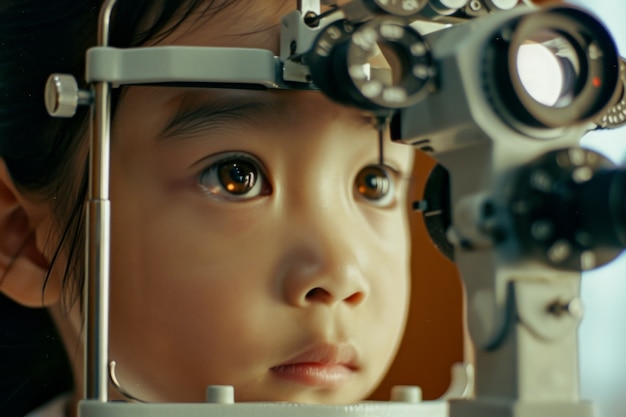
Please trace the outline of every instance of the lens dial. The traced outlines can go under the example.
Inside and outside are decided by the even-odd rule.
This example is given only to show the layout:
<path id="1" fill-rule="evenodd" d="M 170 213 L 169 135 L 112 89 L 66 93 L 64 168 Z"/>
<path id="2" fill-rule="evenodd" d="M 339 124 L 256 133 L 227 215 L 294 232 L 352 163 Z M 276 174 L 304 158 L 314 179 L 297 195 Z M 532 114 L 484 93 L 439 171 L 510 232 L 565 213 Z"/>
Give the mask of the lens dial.
<path id="1" fill-rule="evenodd" d="M 406 17 L 411 16 L 416 14 L 424 8 L 428 2 L 428 0 L 364 0 L 367 7 L 371 10 L 378 13 L 382 12 L 396 16 Z"/>
<path id="2" fill-rule="evenodd" d="M 513 187 L 514 193 L 510 206 L 518 239 L 527 255 L 536 258 L 557 269 L 578 271 L 592 269 L 610 262 L 621 253 L 626 246 L 626 171 L 615 169 L 612 163 L 600 154 L 581 148 L 568 148 L 550 152 L 537 159 L 522 170 Z"/>
<path id="3" fill-rule="evenodd" d="M 335 22 L 328 26 L 316 41 L 315 45 L 307 57 L 313 82 L 328 95 L 338 101 L 372 111 L 387 111 L 412 105 L 427 95 L 431 88 L 434 71 L 430 50 L 420 34 L 401 20 L 390 18 L 379 18 L 358 26 L 353 26 L 344 21 Z"/>

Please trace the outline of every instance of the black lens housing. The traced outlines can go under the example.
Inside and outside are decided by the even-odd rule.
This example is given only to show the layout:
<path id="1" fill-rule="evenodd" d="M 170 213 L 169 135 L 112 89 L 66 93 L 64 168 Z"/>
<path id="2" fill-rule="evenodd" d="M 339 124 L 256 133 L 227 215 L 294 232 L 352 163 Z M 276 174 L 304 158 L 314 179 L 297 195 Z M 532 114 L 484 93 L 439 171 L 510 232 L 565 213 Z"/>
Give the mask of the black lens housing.
<path id="1" fill-rule="evenodd" d="M 622 58 L 620 62 L 620 81 L 615 92 L 614 104 L 605 111 L 595 122 L 600 128 L 607 129 L 612 129 L 626 126 L 626 59 Z"/>
<path id="2" fill-rule="evenodd" d="M 554 128 L 583 123 L 598 117 L 610 104 L 619 80 L 619 57 L 613 40 L 603 25 L 592 16 L 577 8 L 556 6 L 548 8 L 523 16 L 500 28 L 487 48 L 485 58 L 486 77 L 485 82 L 492 95 L 495 109 L 510 121 L 535 128 Z M 520 47 L 535 34 L 542 31 L 549 31 L 559 35 L 571 45 L 579 62 L 578 79 L 573 81 L 573 97 L 570 104 L 563 106 L 549 106 L 541 103 L 531 96 L 522 83 L 517 64 L 517 57 Z"/>
<path id="3" fill-rule="evenodd" d="M 312 80 L 318 88 L 331 98 L 339 102 L 373 112 L 388 112 L 395 109 L 404 108 L 416 103 L 427 95 L 430 90 L 434 73 L 434 68 L 430 50 L 423 37 L 401 19 L 387 17 L 375 19 L 364 24 L 353 24 L 344 20 L 333 22 L 322 31 L 316 40 L 313 47 L 305 57 L 305 63 L 309 66 Z M 400 68 L 391 69 L 401 75 L 394 85 L 386 86 L 380 83 L 380 91 L 376 94 L 372 94 L 371 83 L 376 83 L 375 79 L 358 78 L 354 76 L 353 68 L 367 62 L 368 58 L 381 42 L 387 50 L 394 54 L 395 62 Z"/>

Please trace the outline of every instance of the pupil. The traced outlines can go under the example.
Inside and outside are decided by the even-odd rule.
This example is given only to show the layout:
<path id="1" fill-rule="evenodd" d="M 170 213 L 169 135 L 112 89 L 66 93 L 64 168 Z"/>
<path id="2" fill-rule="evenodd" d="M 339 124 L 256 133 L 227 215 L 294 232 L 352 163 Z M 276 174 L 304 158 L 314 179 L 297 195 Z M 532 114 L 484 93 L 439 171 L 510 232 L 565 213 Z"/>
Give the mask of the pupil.
<path id="1" fill-rule="evenodd" d="M 372 200 L 377 200 L 383 198 L 389 191 L 389 180 L 385 172 L 380 167 L 367 167 L 360 172 L 357 178 L 357 191 L 366 198 Z"/>
<path id="2" fill-rule="evenodd" d="M 371 174 L 367 176 L 367 183 L 370 188 L 378 189 L 379 185 L 379 183 L 378 178 L 374 175 Z"/>
<path id="3" fill-rule="evenodd" d="M 233 194 L 240 195 L 249 192 L 254 186 L 256 182 L 256 173 L 253 165 L 244 161 L 229 161 L 220 165 L 219 170 L 219 178 L 220 182 L 227 191 Z"/>

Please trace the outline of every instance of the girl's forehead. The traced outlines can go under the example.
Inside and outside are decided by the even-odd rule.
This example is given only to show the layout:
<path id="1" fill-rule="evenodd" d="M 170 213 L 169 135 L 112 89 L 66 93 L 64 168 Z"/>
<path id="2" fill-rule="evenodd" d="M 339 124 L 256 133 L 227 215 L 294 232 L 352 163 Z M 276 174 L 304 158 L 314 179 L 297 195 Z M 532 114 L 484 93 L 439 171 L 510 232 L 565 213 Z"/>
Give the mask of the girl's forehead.
<path id="1" fill-rule="evenodd" d="M 278 54 L 279 44 L 280 23 L 282 16 L 295 10 L 302 1 L 298 0 L 207 0 L 199 8 L 188 16 L 179 27 L 166 37 L 159 40 L 158 45 L 172 44 L 196 46 L 222 46 L 245 47 L 269 49 Z M 349 0 L 339 0 L 332 3 L 340 5 L 349 2 Z M 327 10 L 330 6 L 322 5 L 321 10 Z"/>
<path id="2" fill-rule="evenodd" d="M 181 23 L 174 31 L 158 41 L 158 45 L 218 46 L 223 47 L 240 47 L 268 49 L 278 54 L 279 43 L 280 21 L 282 16 L 296 9 L 298 1 L 294 0 L 220 0 L 216 1 L 208 1 L 187 17 Z"/>
<path id="3" fill-rule="evenodd" d="M 354 129 L 373 129 L 373 122 L 371 114 L 349 107 L 342 106 L 331 101 L 318 92 L 276 91 L 175 87 L 152 87 L 132 86 L 125 91 L 124 99 L 120 103 L 120 111 L 118 118 L 124 119 L 131 118 L 135 126 L 139 125 L 150 126 L 149 130 L 155 138 L 167 139 L 170 135 L 181 135 L 189 130 L 197 131 L 199 126 L 215 127 L 237 124 L 244 126 L 259 124 L 271 125 L 275 131 L 280 124 L 284 130 L 291 127 L 298 129 L 303 122 L 317 125 L 337 123 L 339 119 L 344 126 Z"/>

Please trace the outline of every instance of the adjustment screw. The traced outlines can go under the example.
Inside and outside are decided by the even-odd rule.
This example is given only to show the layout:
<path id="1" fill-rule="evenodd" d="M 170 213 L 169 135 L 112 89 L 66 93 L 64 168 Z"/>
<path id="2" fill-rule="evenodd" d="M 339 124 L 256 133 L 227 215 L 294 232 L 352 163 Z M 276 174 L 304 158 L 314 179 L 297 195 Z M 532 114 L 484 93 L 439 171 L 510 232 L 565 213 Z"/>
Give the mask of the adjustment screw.
<path id="1" fill-rule="evenodd" d="M 308 11 L 304 16 L 304 23 L 308 26 L 312 28 L 314 28 L 318 27 L 321 20 L 320 16 L 316 13 L 312 11 Z"/>
<path id="2" fill-rule="evenodd" d="M 428 209 L 428 201 L 426 200 L 417 200 L 412 203 L 412 209 L 415 211 L 421 211 L 426 212 Z"/>
<path id="3" fill-rule="evenodd" d="M 469 6 L 471 10 L 475 12 L 480 10 L 482 9 L 482 5 L 480 1 L 476 0 L 472 0 L 469 2 Z"/>
<path id="4" fill-rule="evenodd" d="M 422 389 L 418 386 L 403 386 L 401 385 L 392 387 L 391 392 L 391 397 L 390 401 L 395 402 L 418 403 L 422 402 Z"/>
<path id="5" fill-rule="evenodd" d="M 91 92 L 84 90 L 79 90 L 76 80 L 72 75 L 64 74 L 53 74 L 47 79 L 45 90 L 45 106 L 50 116 L 62 118 L 68 118 L 74 116 L 78 105 L 86 105 L 90 104 L 92 99 Z"/>
<path id="6" fill-rule="evenodd" d="M 562 300 L 555 301 L 548 306 L 548 312 L 558 317 L 564 314 L 567 314 L 573 318 L 577 320 L 582 319 L 583 315 L 583 307 L 580 298 L 575 297 L 570 300 L 565 302 L 561 301 Z"/>

